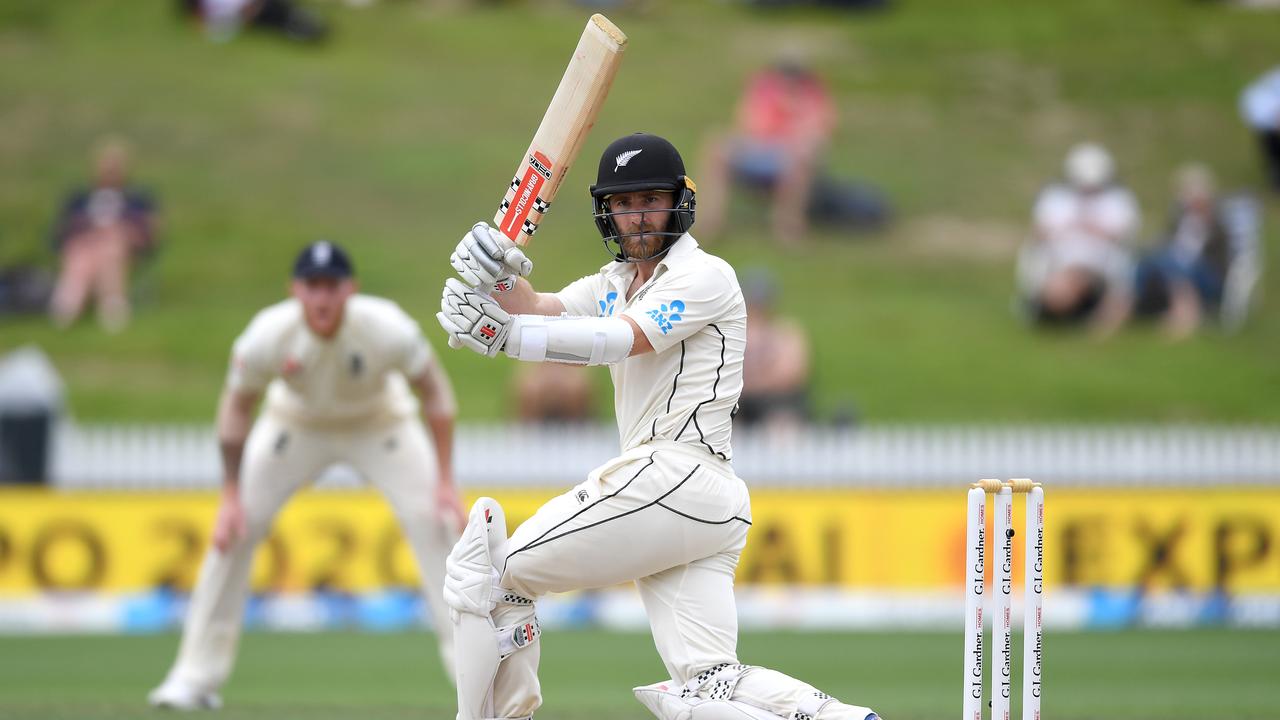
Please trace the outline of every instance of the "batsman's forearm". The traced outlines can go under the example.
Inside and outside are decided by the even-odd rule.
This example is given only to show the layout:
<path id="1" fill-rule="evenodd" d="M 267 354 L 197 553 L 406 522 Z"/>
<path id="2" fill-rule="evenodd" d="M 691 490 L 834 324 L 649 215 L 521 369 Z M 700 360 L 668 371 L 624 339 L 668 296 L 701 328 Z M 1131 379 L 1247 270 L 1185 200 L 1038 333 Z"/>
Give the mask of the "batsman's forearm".
<path id="1" fill-rule="evenodd" d="M 633 321 L 624 317 L 576 317 L 568 316 L 550 317 L 535 315 L 514 315 L 511 321 L 511 327 L 504 350 L 509 357 L 532 362 L 554 361 L 567 364 L 586 365 L 617 364 L 635 352 L 641 353 L 653 348 Z M 638 347 L 637 338 L 643 343 Z"/>
<path id="2" fill-rule="evenodd" d="M 565 310 L 562 302 L 552 293 L 539 293 L 534 289 L 529 281 L 523 278 L 518 278 L 516 286 L 508 292 L 495 294 L 494 298 L 503 309 L 511 314 L 523 314 L 553 316 L 559 315 Z"/>

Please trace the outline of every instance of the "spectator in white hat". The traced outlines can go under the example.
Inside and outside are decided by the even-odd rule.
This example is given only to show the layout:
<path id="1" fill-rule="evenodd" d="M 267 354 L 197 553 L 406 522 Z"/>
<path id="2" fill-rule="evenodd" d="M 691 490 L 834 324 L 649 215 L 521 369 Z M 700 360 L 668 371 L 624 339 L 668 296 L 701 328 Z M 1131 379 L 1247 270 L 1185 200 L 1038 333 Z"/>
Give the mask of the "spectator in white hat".
<path id="1" fill-rule="evenodd" d="M 1085 142 L 1072 147 L 1064 162 L 1064 180 L 1052 183 L 1039 194 L 1033 212 L 1033 235 L 1019 257 L 1018 281 L 1030 318 L 1044 324 L 1088 323 L 1099 334 L 1108 335 L 1125 322 L 1132 304 L 1133 251 L 1131 245 L 1140 227 L 1140 213 L 1133 193 L 1117 181 L 1114 161 L 1108 151 L 1099 144 Z"/>

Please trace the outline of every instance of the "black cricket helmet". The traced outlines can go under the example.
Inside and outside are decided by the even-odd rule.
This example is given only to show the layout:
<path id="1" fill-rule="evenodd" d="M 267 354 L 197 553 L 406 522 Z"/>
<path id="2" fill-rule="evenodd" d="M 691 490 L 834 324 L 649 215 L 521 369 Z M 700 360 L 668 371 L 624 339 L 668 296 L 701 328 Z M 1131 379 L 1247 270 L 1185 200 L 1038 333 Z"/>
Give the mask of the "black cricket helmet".
<path id="1" fill-rule="evenodd" d="M 651 260 L 660 257 L 694 224 L 696 185 L 686 176 L 683 160 L 674 146 L 664 138 L 646 133 L 635 133 L 615 140 L 604 151 L 601 157 L 596 182 L 590 189 L 593 200 L 595 222 L 608 252 L 619 262 Z M 629 258 L 624 253 L 620 244 L 624 238 L 613 218 L 620 215 L 635 214 L 640 211 L 610 212 L 607 198 L 613 194 L 639 191 L 657 190 L 673 192 L 674 205 L 666 230 L 656 234 L 665 237 L 660 251 L 647 258 Z"/>

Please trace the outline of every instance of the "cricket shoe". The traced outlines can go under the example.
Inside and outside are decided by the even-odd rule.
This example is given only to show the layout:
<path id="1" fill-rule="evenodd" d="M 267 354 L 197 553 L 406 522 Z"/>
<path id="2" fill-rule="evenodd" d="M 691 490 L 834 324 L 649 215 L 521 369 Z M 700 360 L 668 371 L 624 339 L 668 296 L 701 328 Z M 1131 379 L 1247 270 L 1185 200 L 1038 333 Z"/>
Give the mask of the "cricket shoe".
<path id="1" fill-rule="evenodd" d="M 216 692 L 210 691 L 201 692 L 186 684 L 170 680 L 164 683 L 149 694 L 148 701 L 151 706 L 156 708 L 183 711 L 216 710 L 222 708 L 222 700 Z"/>

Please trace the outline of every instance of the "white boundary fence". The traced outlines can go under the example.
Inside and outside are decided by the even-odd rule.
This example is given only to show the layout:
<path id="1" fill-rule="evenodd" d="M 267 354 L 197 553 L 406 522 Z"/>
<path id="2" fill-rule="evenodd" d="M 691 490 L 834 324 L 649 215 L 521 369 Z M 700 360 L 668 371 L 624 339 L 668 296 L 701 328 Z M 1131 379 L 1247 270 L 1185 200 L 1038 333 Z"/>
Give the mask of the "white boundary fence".
<path id="1" fill-rule="evenodd" d="M 1116 426 L 882 426 L 848 429 L 810 428 L 783 433 L 735 432 L 734 465 L 739 475 L 758 487 L 941 487 L 982 477 L 1027 477 L 1058 485 L 1161 486 L 1280 485 L 1280 426 Z M 66 489 L 128 489 L 213 488 L 219 480 L 219 461 L 212 428 L 204 425 L 84 425 L 65 423 L 55 430 L 52 461 L 54 486 Z M 596 425 L 567 427 L 471 424 L 460 427 L 455 441 L 458 480 L 466 486 L 568 486 L 580 481 L 589 470 L 617 454 L 618 442 L 614 428 Z M 352 470 L 336 466 L 323 476 L 321 486 L 349 486 L 360 482 Z"/>

